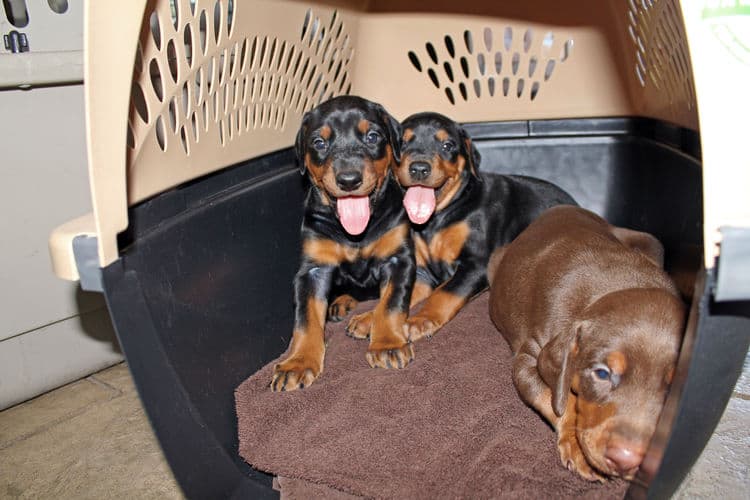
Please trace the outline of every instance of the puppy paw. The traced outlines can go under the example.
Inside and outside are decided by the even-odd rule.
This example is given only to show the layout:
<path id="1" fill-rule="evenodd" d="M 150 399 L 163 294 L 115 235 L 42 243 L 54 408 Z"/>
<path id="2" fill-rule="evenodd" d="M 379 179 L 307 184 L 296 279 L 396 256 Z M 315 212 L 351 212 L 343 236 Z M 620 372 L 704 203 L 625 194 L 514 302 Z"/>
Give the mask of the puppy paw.
<path id="1" fill-rule="evenodd" d="M 277 364 L 274 368 L 274 372 L 270 386 L 273 392 L 291 391 L 308 387 L 315 381 L 322 371 L 322 365 L 303 358 L 291 358 Z"/>
<path id="2" fill-rule="evenodd" d="M 332 322 L 338 322 L 344 319 L 348 315 L 351 310 L 355 308 L 358 303 L 354 298 L 349 295 L 341 295 L 334 300 L 329 306 L 328 311 L 328 320 Z"/>
<path id="3" fill-rule="evenodd" d="M 352 317 L 347 325 L 346 332 L 348 336 L 359 339 L 366 339 L 370 337 L 371 332 L 373 311 L 362 313 Z"/>
<path id="4" fill-rule="evenodd" d="M 407 339 L 411 342 L 421 339 L 425 337 L 430 337 L 438 330 L 439 326 L 435 321 L 428 317 L 421 316 L 418 314 L 407 319 L 404 325 L 404 333 Z"/>
<path id="5" fill-rule="evenodd" d="M 409 343 L 406 343 L 400 346 L 379 346 L 371 344 L 366 354 L 366 358 L 370 366 L 374 368 L 401 369 L 406 367 L 414 358 L 413 346 Z"/>
<path id="6" fill-rule="evenodd" d="M 575 436 L 565 436 L 558 439 L 558 448 L 562 464 L 570 471 L 575 472 L 588 481 L 604 482 L 606 478 L 593 469 L 589 464 L 586 459 Z"/>

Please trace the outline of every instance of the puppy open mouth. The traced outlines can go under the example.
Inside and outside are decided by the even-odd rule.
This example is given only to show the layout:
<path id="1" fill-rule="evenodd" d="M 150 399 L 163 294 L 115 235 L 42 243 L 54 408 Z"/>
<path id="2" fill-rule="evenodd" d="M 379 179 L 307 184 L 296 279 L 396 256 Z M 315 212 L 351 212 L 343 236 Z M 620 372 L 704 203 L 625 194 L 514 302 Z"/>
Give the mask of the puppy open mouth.
<path id="1" fill-rule="evenodd" d="M 337 212 L 341 224 L 348 233 L 355 236 L 361 234 L 366 229 L 371 215 L 369 194 L 361 196 L 351 196 L 339 197 L 336 201 Z"/>
<path id="2" fill-rule="evenodd" d="M 435 210 L 436 202 L 435 189 L 429 187 L 418 185 L 408 187 L 403 199 L 403 204 L 411 221 L 416 224 L 423 224 L 427 222 Z"/>

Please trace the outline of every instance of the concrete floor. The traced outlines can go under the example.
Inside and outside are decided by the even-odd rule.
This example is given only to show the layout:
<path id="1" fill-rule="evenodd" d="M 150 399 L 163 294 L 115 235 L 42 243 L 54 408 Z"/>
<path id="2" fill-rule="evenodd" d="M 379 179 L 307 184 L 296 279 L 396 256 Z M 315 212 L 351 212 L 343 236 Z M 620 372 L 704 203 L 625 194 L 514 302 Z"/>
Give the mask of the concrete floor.
<path id="1" fill-rule="evenodd" d="M 120 364 L 1 412 L 0 417 L 0 499 L 9 498 L 101 499 L 105 498 L 162 499 L 183 498 L 164 459 L 143 412 L 126 365 Z M 745 372 L 715 433 L 703 454 L 675 496 L 679 500 L 695 498 L 750 499 L 750 363 L 746 363 Z"/>

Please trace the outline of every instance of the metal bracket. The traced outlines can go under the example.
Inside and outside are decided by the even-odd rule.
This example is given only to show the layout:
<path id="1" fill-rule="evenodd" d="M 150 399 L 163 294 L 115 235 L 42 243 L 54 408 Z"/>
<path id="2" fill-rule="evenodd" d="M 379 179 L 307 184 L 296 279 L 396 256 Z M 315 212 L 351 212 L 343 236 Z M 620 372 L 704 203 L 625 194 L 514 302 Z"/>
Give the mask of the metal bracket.
<path id="1" fill-rule="evenodd" d="M 81 287 L 84 291 L 103 292 L 102 270 L 99 266 L 97 238 L 90 236 L 75 236 L 72 241 L 73 251 Z"/>
<path id="2" fill-rule="evenodd" d="M 720 231 L 722 235 L 720 255 L 718 261 L 718 271 L 714 294 L 714 298 L 716 302 L 750 300 L 750 227 L 721 227 Z"/>

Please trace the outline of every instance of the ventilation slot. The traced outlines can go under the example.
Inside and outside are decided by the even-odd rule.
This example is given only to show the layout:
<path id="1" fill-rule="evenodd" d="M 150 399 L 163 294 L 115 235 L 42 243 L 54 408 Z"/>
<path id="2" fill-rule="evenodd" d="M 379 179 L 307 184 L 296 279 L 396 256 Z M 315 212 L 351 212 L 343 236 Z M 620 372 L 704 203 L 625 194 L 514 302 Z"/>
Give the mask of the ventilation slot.
<path id="1" fill-rule="evenodd" d="M 441 90 L 451 104 L 501 96 L 509 98 L 535 100 L 539 97 L 543 85 L 550 81 L 559 64 L 566 62 L 572 55 L 574 43 L 572 39 L 557 41 L 553 33 L 547 32 L 540 36 L 531 29 L 518 29 L 508 26 L 498 29 L 487 27 L 476 33 L 466 29 L 460 36 L 443 35 L 441 42 L 427 41 L 423 50 L 417 49 L 408 51 L 407 56 L 412 67 L 419 73 L 426 73 L 427 78 L 436 89 Z"/>
<path id="2" fill-rule="evenodd" d="M 163 151 L 175 150 L 190 156 L 199 139 L 217 141 L 222 147 L 255 129 L 285 130 L 289 116 L 305 112 L 321 102 L 351 89 L 350 72 L 353 48 L 342 18 L 336 10 L 323 19 L 310 8 L 300 20 L 299 39 L 287 40 L 273 36 L 236 34 L 234 28 L 237 16 L 252 15 L 252 10 L 243 11 L 240 3 L 232 0 L 216 0 L 204 2 L 174 2 L 171 9 L 164 3 L 155 3 L 155 10 L 147 15 L 146 39 L 141 39 L 136 59 L 135 78 L 131 94 L 131 126 L 128 130 L 128 144 L 135 149 L 149 143 L 148 137 Z M 435 85 L 439 86 L 438 75 L 430 68 Z M 416 53 L 411 63 L 420 65 Z M 446 37 L 445 44 L 449 46 L 453 42 Z M 445 71 L 456 73 L 449 65 Z M 145 63 L 142 54 L 148 54 Z"/>
<path id="3" fill-rule="evenodd" d="M 634 47 L 634 57 L 633 70 L 641 87 L 653 86 L 672 106 L 677 106 L 692 110 L 695 105 L 695 96 L 692 84 L 692 75 L 682 22 L 677 14 L 680 10 L 676 0 L 664 0 L 658 3 L 642 1 L 628 0 L 628 31 Z"/>

